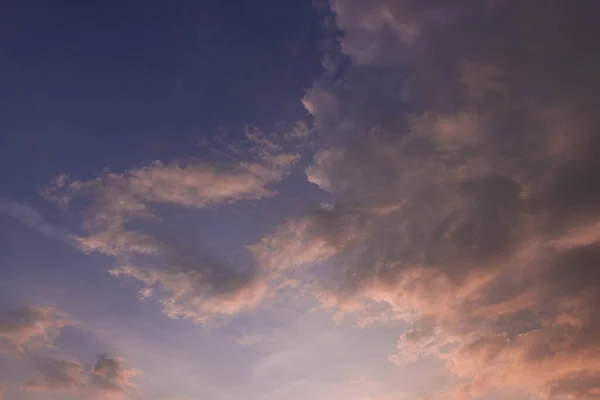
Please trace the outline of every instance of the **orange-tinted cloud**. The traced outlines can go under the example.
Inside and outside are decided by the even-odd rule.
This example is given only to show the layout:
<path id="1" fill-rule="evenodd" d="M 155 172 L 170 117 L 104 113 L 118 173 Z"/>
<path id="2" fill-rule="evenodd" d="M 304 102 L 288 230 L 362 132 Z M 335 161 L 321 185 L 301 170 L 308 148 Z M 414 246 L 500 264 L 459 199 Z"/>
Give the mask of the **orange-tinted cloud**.
<path id="1" fill-rule="evenodd" d="M 333 311 L 336 318 L 354 316 L 359 324 L 380 323 L 399 318 L 412 327 L 399 335 L 398 350 L 389 358 L 396 363 L 411 363 L 423 357 L 438 357 L 464 384 L 449 395 L 477 399 L 494 390 L 519 391 L 553 398 L 592 399 L 600 394 L 600 321 L 594 312 L 600 305 L 600 238 L 598 231 L 600 208 L 599 154 L 598 117 L 600 82 L 595 73 L 599 69 L 598 26 L 589 14 L 593 3 L 529 1 L 387 1 L 333 0 L 330 5 L 341 33 L 338 44 L 353 63 L 341 77 L 319 79 L 303 100 L 325 145 L 307 171 L 307 179 L 332 195 L 332 205 L 287 222 L 253 249 L 263 268 L 311 278 L 310 286 L 325 309 Z M 394 90 L 409 66 L 412 71 L 408 91 Z"/>

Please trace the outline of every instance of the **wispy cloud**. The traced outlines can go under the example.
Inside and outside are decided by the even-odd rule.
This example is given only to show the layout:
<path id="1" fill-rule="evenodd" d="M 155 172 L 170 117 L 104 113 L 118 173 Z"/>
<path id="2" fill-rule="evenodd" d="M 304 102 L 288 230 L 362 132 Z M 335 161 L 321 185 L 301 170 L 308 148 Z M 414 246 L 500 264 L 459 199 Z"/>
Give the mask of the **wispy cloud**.
<path id="1" fill-rule="evenodd" d="M 19 203 L 11 199 L 0 197 L 0 212 L 5 213 L 18 220 L 28 227 L 38 231 L 44 235 L 73 246 L 77 246 L 78 237 L 64 228 L 53 225 L 45 221 L 42 215 L 35 209 L 27 205 Z"/>
<path id="2" fill-rule="evenodd" d="M 155 204 L 172 204 L 186 207 L 201 208 L 216 204 L 269 197 L 274 194 L 267 186 L 280 180 L 285 172 L 295 160 L 295 156 L 281 155 L 269 159 L 269 165 L 242 163 L 228 170 L 218 170 L 210 165 L 198 164 L 165 164 L 157 162 L 150 166 L 125 172 L 120 174 L 109 173 L 103 177 L 88 181 L 75 181 L 56 188 L 56 190 L 65 190 L 68 196 L 90 194 L 94 197 L 83 227 L 91 234 L 80 239 L 82 247 L 87 251 L 95 251 L 111 255 L 123 253 L 136 253 L 149 254 L 161 252 L 165 250 L 157 240 L 142 233 L 125 229 L 126 222 L 134 218 L 155 218 L 150 205 Z"/>
<path id="3" fill-rule="evenodd" d="M 77 326 L 70 317 L 56 308 L 35 305 L 27 307 L 8 310 L 0 314 L 0 355 L 11 356 L 6 359 L 16 363 L 32 364 L 41 376 L 25 382 L 19 388 L 24 391 L 68 395 L 80 399 L 111 399 L 118 400 L 131 398 L 130 389 L 134 388 L 133 379 L 141 375 L 141 371 L 126 367 L 122 358 L 110 358 L 105 355 L 98 356 L 94 365 L 85 365 L 72 358 L 59 359 L 47 357 L 48 349 L 57 350 L 56 342 L 64 328 Z M 0 397 L 7 386 L 0 384 Z"/>
<path id="4" fill-rule="evenodd" d="M 258 333 L 253 333 L 251 334 L 243 334 L 242 336 L 238 337 L 234 337 L 235 342 L 240 346 L 243 347 L 250 346 L 261 343 L 265 341 L 265 335 Z"/>
<path id="5" fill-rule="evenodd" d="M 121 266 L 110 271 L 114 277 L 135 279 L 145 285 L 140 291 L 141 299 L 158 295 L 164 311 L 170 318 L 187 318 L 204 323 L 213 317 L 226 316 L 253 309 L 267 296 L 268 288 L 253 265 L 246 268 L 226 265 L 196 243 L 182 247 L 181 242 L 190 242 L 176 237 L 165 238 L 155 234 L 131 228 L 131 221 L 150 220 L 160 225 L 162 216 L 154 210 L 157 205 L 169 205 L 197 209 L 243 201 L 267 198 L 277 194 L 272 187 L 287 175 L 300 156 L 285 149 L 289 140 L 285 136 L 265 133 L 255 128 L 247 127 L 244 131 L 244 141 L 222 144 L 230 158 L 226 164 L 218 166 L 198 161 L 164 163 L 159 161 L 147 166 L 118 173 L 107 172 L 100 177 L 85 181 L 71 181 L 61 175 L 52 186 L 44 190 L 45 197 L 67 207 L 75 199 L 88 199 L 90 203 L 85 212 L 83 228 L 88 234 L 78 239 L 81 248 L 87 252 L 96 252 L 116 257 Z M 306 136 L 300 124 L 294 131 L 294 140 L 302 140 Z M 145 257 L 143 263 L 139 261 L 141 255 Z"/>

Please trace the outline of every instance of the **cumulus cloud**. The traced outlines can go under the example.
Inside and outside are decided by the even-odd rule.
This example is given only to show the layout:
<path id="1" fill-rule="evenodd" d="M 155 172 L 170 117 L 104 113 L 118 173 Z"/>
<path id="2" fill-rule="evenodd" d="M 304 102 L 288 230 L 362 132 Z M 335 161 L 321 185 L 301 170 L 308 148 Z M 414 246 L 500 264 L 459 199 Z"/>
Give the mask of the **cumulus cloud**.
<path id="1" fill-rule="evenodd" d="M 56 310 L 50 307 L 36 306 L 10 310 L 6 311 L 0 315 L 0 353 L 17 354 L 23 355 L 28 351 L 34 348 L 52 345 L 54 341 L 60 334 L 61 329 L 71 324 L 70 322 Z"/>
<path id="2" fill-rule="evenodd" d="M 105 355 L 100 355 L 94 365 L 83 365 L 74 360 L 37 360 L 37 367 L 41 376 L 25 383 L 21 386 L 21 390 L 31 392 L 40 392 L 67 395 L 82 399 L 108 399 L 113 400 L 130 399 L 129 390 L 135 386 L 133 380 L 141 374 L 138 370 L 126 367 L 123 360 L 119 358 L 110 358 Z"/>
<path id="3" fill-rule="evenodd" d="M 598 108 L 598 27 L 591 15 L 597 8 L 593 2 L 543 1 L 388 1 L 332 0 L 331 5 L 340 32 L 340 48 L 354 64 L 339 79 L 320 78 L 303 100 L 324 145 L 307 171 L 307 179 L 332 195 L 333 205 L 288 221 L 251 249 L 264 268 L 283 276 L 309 270 L 320 280 L 309 284 L 325 308 L 333 310 L 337 317 L 354 315 L 360 322 L 377 315 L 376 322 L 402 318 L 413 326 L 399 336 L 398 351 L 389 358 L 396 363 L 410 363 L 423 357 L 437 357 L 465 383 L 452 394 L 458 398 L 479 398 L 492 390 L 520 390 L 549 398 L 592 399 L 600 396 L 600 323 L 594 311 L 600 306 L 599 249 L 600 185 L 596 176 L 599 169 Z"/>
<path id="4" fill-rule="evenodd" d="M 156 210 L 161 204 L 196 209 L 246 200 L 261 199 L 276 195 L 273 186 L 287 175 L 300 156 L 287 150 L 290 141 L 302 141 L 308 136 L 304 124 L 297 124 L 288 136 L 264 133 L 256 128 L 246 127 L 242 142 L 224 142 L 224 138 L 218 137 L 213 150 L 228 157 L 227 163 L 218 166 L 196 161 L 166 163 L 158 161 L 147 166 L 118 173 L 107 172 L 97 178 L 84 181 L 71 181 L 65 176 L 59 176 L 54 184 L 43 191 L 46 198 L 68 208 L 75 202 L 88 201 L 83 222 L 83 230 L 88 234 L 78 238 L 80 248 L 87 252 L 95 252 L 116 257 L 121 266 L 110 271 L 113 276 L 134 279 L 144 284 L 139 297 L 143 299 L 157 294 L 166 314 L 172 318 L 189 318 L 197 322 L 205 322 L 212 316 L 232 315 L 256 307 L 267 294 L 266 284 L 260 280 L 255 267 L 243 268 L 226 265 L 196 243 L 183 246 L 177 237 L 167 237 L 131 226 L 137 221 L 150 221 L 156 225 L 160 224 L 163 215 Z"/>

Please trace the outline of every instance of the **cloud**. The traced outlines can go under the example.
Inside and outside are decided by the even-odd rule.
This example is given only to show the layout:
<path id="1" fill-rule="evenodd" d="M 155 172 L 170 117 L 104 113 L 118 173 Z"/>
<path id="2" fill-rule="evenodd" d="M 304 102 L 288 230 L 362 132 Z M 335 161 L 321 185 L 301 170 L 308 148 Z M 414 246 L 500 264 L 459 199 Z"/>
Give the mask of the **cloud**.
<path id="1" fill-rule="evenodd" d="M 297 121 L 292 127 L 288 133 L 287 131 L 284 135 L 285 141 L 293 141 L 306 140 L 311 133 L 305 121 Z"/>
<path id="2" fill-rule="evenodd" d="M 36 306 L 9 310 L 0 315 L 0 354 L 21 356 L 25 360 L 32 363 L 41 373 L 40 377 L 24 383 L 20 388 L 25 391 L 36 392 L 48 392 L 68 395 L 84 399 L 111 399 L 118 400 L 131 398 L 127 391 L 133 387 L 132 379 L 140 375 L 140 371 L 125 366 L 121 358 L 110 358 L 105 355 L 98 356 L 96 363 L 92 366 L 82 365 L 78 361 L 70 359 L 61 360 L 44 358 L 40 358 L 36 350 L 53 347 L 63 328 L 73 326 L 73 322 L 64 314 L 52 307 Z M 0 399 L 6 386 L 0 384 Z"/>
<path id="3" fill-rule="evenodd" d="M 377 57 L 381 57 L 382 48 L 386 41 L 394 44 L 409 45 L 415 44 L 421 35 L 421 25 L 423 21 L 410 13 L 410 2 L 404 1 L 380 1 L 372 4 L 358 1 L 342 1 L 332 0 L 331 5 L 332 10 L 335 14 L 337 27 L 343 30 L 343 36 L 340 42 L 344 52 L 350 55 L 360 63 L 369 63 L 374 61 Z"/>
<path id="4" fill-rule="evenodd" d="M 165 250 L 158 241 L 148 235 L 125 229 L 125 223 L 132 218 L 154 218 L 150 204 L 172 204 L 185 207 L 201 208 L 216 204 L 268 197 L 274 194 L 267 186 L 280 180 L 288 169 L 297 159 L 295 155 L 280 154 L 269 158 L 267 165 L 252 163 L 242 163 L 226 171 L 217 170 L 214 166 L 199 164 L 165 164 L 157 162 L 149 166 L 117 174 L 108 172 L 105 176 L 89 181 L 75 181 L 62 188 L 73 195 L 81 193 L 91 193 L 93 201 L 83 227 L 91 234 L 80 239 L 81 245 L 85 251 L 95 251 L 111 255 L 126 253 L 155 254 Z"/>
<path id="5" fill-rule="evenodd" d="M 280 226 L 275 234 L 263 238 L 261 242 L 248 247 L 264 269 L 276 277 L 280 272 L 312 265 L 327 259 L 336 253 L 340 247 L 353 240 L 353 236 L 360 234 L 354 230 L 359 216 L 344 216 L 346 220 L 336 220 L 337 215 L 326 210 L 322 210 L 313 216 L 289 222 Z M 332 236 L 336 241 L 327 239 Z"/>
<path id="6" fill-rule="evenodd" d="M 118 400 L 131 398 L 128 392 L 134 385 L 133 380 L 142 373 L 138 370 L 126 367 L 122 359 L 118 358 L 110 358 L 105 355 L 100 355 L 94 365 L 90 366 L 83 365 L 73 360 L 38 360 L 37 365 L 41 376 L 25 383 L 20 388 L 24 391 L 62 394 L 84 399 L 105 399 Z"/>
<path id="7" fill-rule="evenodd" d="M 37 347 L 51 345 L 60 334 L 61 329 L 71 324 L 70 322 L 56 310 L 49 307 L 37 306 L 8 310 L 0 316 L 0 353 L 17 354 L 24 354 L 30 350 Z"/>
<path id="8" fill-rule="evenodd" d="M 234 339 L 237 344 L 242 347 L 251 346 L 263 342 L 265 339 L 264 335 L 258 333 L 255 333 L 251 334 L 244 334 L 240 337 L 235 337 Z"/>
<path id="9" fill-rule="evenodd" d="M 198 259 L 198 265 L 172 265 L 167 268 L 154 270 L 127 265 L 121 266 L 110 271 L 113 276 L 124 278 L 132 278 L 144 284 L 141 294 L 142 298 L 149 297 L 156 293 L 161 294 L 161 303 L 164 311 L 171 319 L 187 318 L 199 323 L 205 323 L 214 318 L 233 315 L 256 308 L 263 300 L 268 292 L 267 284 L 249 272 L 239 272 L 232 270 L 226 265 L 208 262 Z"/>
<path id="10" fill-rule="evenodd" d="M 332 195 L 332 205 L 286 222 L 251 248 L 263 269 L 310 280 L 306 285 L 337 318 L 354 317 L 359 325 L 376 316 L 377 322 L 402 319 L 412 327 L 399 335 L 398 350 L 389 358 L 396 363 L 411 363 L 426 356 L 439 359 L 465 384 L 450 395 L 460 398 L 479 398 L 493 390 L 523 391 L 550 398 L 597 399 L 600 392 L 600 321 L 594 312 L 600 304 L 599 248 L 600 199 L 598 117 L 600 81 L 595 74 L 599 66 L 596 24 L 589 14 L 594 6 L 576 7 L 570 2 L 465 1 L 388 1 L 332 0 L 341 49 L 353 64 L 333 80 L 327 75 L 319 79 L 303 100 L 324 146 L 307 170 L 307 179 Z"/>
<path id="11" fill-rule="evenodd" d="M 88 201 L 82 226 L 87 235 L 78 238 L 79 247 L 86 252 L 95 252 L 116 257 L 120 266 L 109 271 L 114 277 L 131 278 L 144 284 L 138 295 L 143 298 L 158 296 L 164 311 L 170 318 L 188 318 L 203 324 L 213 317 L 218 318 L 253 309 L 267 296 L 268 287 L 254 266 L 244 268 L 227 265 L 197 243 L 190 243 L 183 238 L 171 237 L 142 229 L 141 221 L 148 221 L 160 227 L 163 215 L 156 210 L 165 205 L 197 209 L 247 200 L 263 199 L 275 195 L 272 186 L 284 178 L 301 156 L 287 150 L 289 140 L 303 140 L 307 136 L 305 125 L 295 126 L 290 137 L 262 132 L 256 128 L 248 127 L 244 128 L 244 139 L 240 142 L 225 142 L 226 137 L 217 138 L 215 144 L 208 143 L 218 154 L 227 156 L 229 163 L 216 165 L 195 161 L 166 163 L 158 161 L 147 166 L 118 173 L 105 172 L 101 177 L 84 181 L 70 181 L 64 176 L 60 176 L 53 185 L 42 191 L 46 198 L 64 207 L 72 206 L 74 202 Z"/>
<path id="12" fill-rule="evenodd" d="M 100 177 L 85 181 L 71 181 L 64 175 L 59 176 L 53 185 L 42 190 L 45 197 L 66 208 L 75 198 L 92 198 L 82 227 L 90 234 L 78 239 L 84 251 L 115 255 L 126 253 L 151 254 L 163 253 L 166 249 L 164 243 L 150 235 L 127 229 L 126 224 L 133 219 L 157 219 L 151 205 L 169 204 L 191 208 L 200 208 L 244 200 L 265 198 L 275 194 L 268 186 L 280 181 L 299 158 L 298 154 L 284 152 L 283 147 L 275 143 L 270 136 L 254 128 L 245 128 L 245 146 L 228 145 L 233 157 L 241 159 L 232 165 L 219 168 L 209 164 L 195 161 L 165 163 L 157 161 L 147 166 L 118 173 L 107 172 Z"/>
<path id="13" fill-rule="evenodd" d="M 76 247 L 77 241 L 77 237 L 63 228 L 52 225 L 46 222 L 43 217 L 39 212 L 27 205 L 21 204 L 11 199 L 0 197 L 0 211 L 9 215 L 17 219 L 30 228 L 34 229 L 47 236 Z"/>

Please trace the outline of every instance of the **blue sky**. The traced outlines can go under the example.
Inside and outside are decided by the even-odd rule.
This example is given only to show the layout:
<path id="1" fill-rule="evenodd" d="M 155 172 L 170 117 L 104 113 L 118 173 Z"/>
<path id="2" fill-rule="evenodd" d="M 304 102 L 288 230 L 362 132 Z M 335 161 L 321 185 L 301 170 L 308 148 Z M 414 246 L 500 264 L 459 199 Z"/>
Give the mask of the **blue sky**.
<path id="1" fill-rule="evenodd" d="M 163 2 L 113 2 L 76 4 L 69 1 L 47 4 L 35 2 L 8 2 L 2 17 L 2 78 L 3 140 L 8 144 L 3 147 L 2 161 L 14 168 L 16 162 L 28 166 L 17 170 L 28 175 L 13 176 L 14 181 L 47 180 L 59 173 L 76 168 L 82 176 L 100 171 L 110 164 L 120 169 L 159 158 L 185 156 L 203 138 L 224 129 L 236 134 L 246 125 L 272 126 L 279 122 L 289 122 L 307 116 L 299 100 L 304 89 L 321 69 L 318 45 L 323 30 L 316 10 L 309 3 L 301 1 L 285 4 L 275 1 L 256 2 L 251 6 L 243 2 L 181 2 L 173 6 Z"/>
<path id="2" fill-rule="evenodd" d="M 4 1 L 0 20 L 0 400 L 135 399 L 158 400 L 305 400 L 522 399 L 593 400 L 600 394 L 599 289 L 600 236 L 598 171 L 598 52 L 595 2 L 491 0 L 486 1 L 348 0 L 259 0 L 52 2 Z"/>

